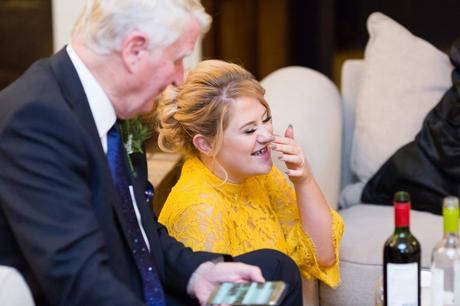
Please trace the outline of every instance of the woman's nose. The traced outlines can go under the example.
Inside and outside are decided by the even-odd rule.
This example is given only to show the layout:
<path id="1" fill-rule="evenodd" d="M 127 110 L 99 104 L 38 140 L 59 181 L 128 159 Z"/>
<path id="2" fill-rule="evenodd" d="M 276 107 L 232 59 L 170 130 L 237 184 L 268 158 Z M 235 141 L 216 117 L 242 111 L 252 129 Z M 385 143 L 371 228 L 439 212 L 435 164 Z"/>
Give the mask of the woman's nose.
<path id="1" fill-rule="evenodd" d="M 274 137 L 273 133 L 269 130 L 265 128 L 261 128 L 259 133 L 256 139 L 259 143 L 266 143 L 270 142 L 274 140 Z"/>

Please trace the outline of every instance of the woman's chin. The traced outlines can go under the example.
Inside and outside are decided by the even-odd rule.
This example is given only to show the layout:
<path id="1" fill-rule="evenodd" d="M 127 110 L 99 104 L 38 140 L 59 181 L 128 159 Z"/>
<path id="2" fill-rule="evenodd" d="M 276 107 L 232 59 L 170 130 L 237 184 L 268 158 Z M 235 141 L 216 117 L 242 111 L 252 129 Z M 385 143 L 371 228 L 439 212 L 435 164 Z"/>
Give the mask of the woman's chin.
<path id="1" fill-rule="evenodd" d="M 271 158 L 267 158 L 269 159 L 264 160 L 261 168 L 263 169 L 263 173 L 261 174 L 268 174 L 271 170 L 273 166 L 273 162 Z"/>

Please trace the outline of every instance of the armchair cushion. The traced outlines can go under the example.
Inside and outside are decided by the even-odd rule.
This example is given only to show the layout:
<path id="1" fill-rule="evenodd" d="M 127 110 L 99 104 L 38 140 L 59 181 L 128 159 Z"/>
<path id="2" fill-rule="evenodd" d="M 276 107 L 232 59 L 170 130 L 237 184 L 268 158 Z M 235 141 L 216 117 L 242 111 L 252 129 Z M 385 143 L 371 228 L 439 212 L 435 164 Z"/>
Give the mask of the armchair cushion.
<path id="1" fill-rule="evenodd" d="M 362 79 L 356 107 L 356 117 L 352 149 L 351 164 L 351 169 L 362 182 L 368 180 L 389 157 L 403 145 L 411 141 L 420 129 L 424 118 L 450 86 L 450 74 L 452 67 L 446 54 L 437 49 L 426 41 L 415 36 L 402 26 L 388 17 L 378 12 L 370 15 L 367 24 L 370 37 L 366 47 Z"/>
<path id="2" fill-rule="evenodd" d="M 411 194 L 412 208 L 416 210 L 427 211 L 437 214 L 442 215 L 442 204 L 443 198 L 449 195 L 459 195 L 460 189 L 458 183 L 460 179 L 460 150 L 460 138 L 457 134 L 460 130 L 460 85 L 458 81 L 460 77 L 460 37 L 453 45 L 450 52 L 451 62 L 456 66 L 452 73 L 452 86 L 446 93 L 441 100 L 428 114 L 423 123 L 423 127 L 414 140 L 401 148 L 392 156 L 388 160 L 368 182 L 362 194 L 362 200 L 368 203 L 392 205 L 392 194 L 398 190 L 405 190 Z"/>

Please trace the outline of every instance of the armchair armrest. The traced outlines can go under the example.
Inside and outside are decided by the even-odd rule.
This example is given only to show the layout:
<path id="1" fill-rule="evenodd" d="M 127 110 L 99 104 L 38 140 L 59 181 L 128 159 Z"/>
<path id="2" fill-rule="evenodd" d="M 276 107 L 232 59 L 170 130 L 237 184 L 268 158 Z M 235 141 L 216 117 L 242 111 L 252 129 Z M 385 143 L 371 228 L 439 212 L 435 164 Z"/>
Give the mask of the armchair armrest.
<path id="1" fill-rule="evenodd" d="M 33 306 L 35 305 L 32 298 L 31 292 L 28 286 L 22 277 L 17 270 L 11 267 L 5 266 L 0 266 L 0 300 L 3 306 Z"/>
<path id="2" fill-rule="evenodd" d="M 343 118 L 344 122 L 343 131 L 343 148 L 342 171 L 342 181 L 341 183 L 342 189 L 349 184 L 354 182 L 354 179 L 350 169 L 351 147 L 352 147 L 353 135 L 355 120 L 355 108 L 361 81 L 361 77 L 364 64 L 364 61 L 359 59 L 345 61 L 342 68 L 341 87 L 343 102 Z"/>

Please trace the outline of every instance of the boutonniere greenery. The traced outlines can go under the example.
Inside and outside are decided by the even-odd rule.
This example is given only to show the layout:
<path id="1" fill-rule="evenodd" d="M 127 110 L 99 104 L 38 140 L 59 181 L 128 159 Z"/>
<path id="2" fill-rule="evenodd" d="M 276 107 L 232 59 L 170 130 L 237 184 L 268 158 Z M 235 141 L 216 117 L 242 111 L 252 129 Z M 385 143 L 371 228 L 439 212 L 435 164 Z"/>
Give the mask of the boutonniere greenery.
<path id="1" fill-rule="evenodd" d="M 126 151 L 128 156 L 128 160 L 130 169 L 132 173 L 136 178 L 137 174 L 134 168 L 131 158 L 131 154 L 136 153 L 144 153 L 143 148 L 144 141 L 148 139 L 152 136 L 152 131 L 150 127 L 142 121 L 140 117 L 136 117 L 131 119 L 125 120 L 121 125 L 121 130 L 122 140 Z"/>

